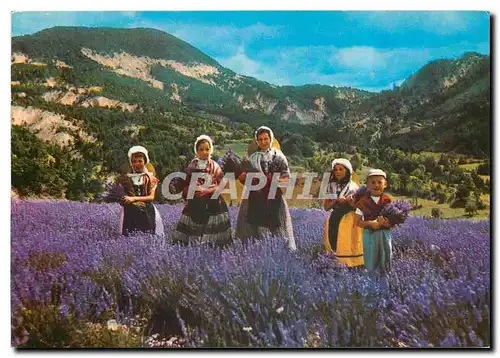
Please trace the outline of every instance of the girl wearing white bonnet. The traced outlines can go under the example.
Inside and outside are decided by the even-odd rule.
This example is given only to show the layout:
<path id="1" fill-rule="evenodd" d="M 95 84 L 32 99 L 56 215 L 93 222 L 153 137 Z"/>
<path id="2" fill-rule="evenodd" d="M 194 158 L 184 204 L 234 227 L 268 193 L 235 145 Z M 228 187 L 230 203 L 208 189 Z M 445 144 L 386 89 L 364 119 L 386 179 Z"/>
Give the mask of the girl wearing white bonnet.
<path id="1" fill-rule="evenodd" d="M 339 261 L 350 267 L 363 266 L 362 236 L 362 231 L 356 224 L 356 219 L 355 210 L 348 202 L 347 197 L 355 193 L 359 186 L 353 179 L 354 173 L 351 163 L 346 158 L 339 158 L 332 161 L 330 180 L 327 189 L 327 193 L 334 198 L 324 200 L 324 209 L 331 212 L 325 226 L 324 235 L 324 245 L 327 252 L 335 254 Z"/>
<path id="2" fill-rule="evenodd" d="M 223 173 L 218 163 L 211 159 L 214 147 L 212 139 L 206 135 L 201 135 L 196 140 L 193 148 L 195 157 L 188 166 L 186 170 L 187 175 L 183 192 L 183 197 L 187 202 L 177 226 L 173 241 L 186 244 L 195 242 L 208 244 L 218 246 L 224 246 L 232 242 L 232 235 L 229 212 L 227 205 L 221 195 L 216 199 L 210 198 L 217 189 L 223 178 Z M 211 186 L 206 189 L 198 188 L 195 192 L 195 196 L 191 199 L 187 198 L 192 175 L 196 172 L 208 174 L 211 178 Z M 204 184 L 204 179 L 201 177 L 195 185 L 200 186 Z"/>
<path id="3" fill-rule="evenodd" d="M 262 189 L 258 191 L 250 191 L 248 199 L 242 200 L 238 215 L 236 229 L 236 237 L 243 240 L 250 238 L 261 238 L 270 234 L 285 239 L 287 247 L 292 251 L 296 250 L 296 246 L 291 217 L 287 203 L 280 189 L 276 191 L 276 195 L 274 199 L 269 199 L 268 195 L 274 173 L 280 173 L 280 182 L 284 183 L 288 181 L 290 177 L 290 173 L 288 163 L 284 154 L 278 149 L 273 147 L 274 137 L 273 131 L 269 127 L 261 126 L 255 132 L 255 141 L 258 146 L 258 150 L 251 154 L 249 158 L 255 170 L 261 172 L 266 176 L 267 180 L 266 186 Z M 246 173 L 243 173 L 238 179 L 244 184 L 246 177 Z"/>
<path id="4" fill-rule="evenodd" d="M 153 172 L 148 171 L 147 165 L 151 166 L 148 151 L 143 146 L 132 146 L 128 152 L 128 156 L 130 167 L 130 172 L 121 176 L 119 180 L 124 189 L 125 193 L 122 203 L 123 208 L 120 221 L 120 230 L 123 235 L 129 235 L 137 231 L 141 232 L 152 233 L 161 236 L 165 235 L 162 221 L 159 212 L 152 203 L 155 198 L 155 193 L 159 180 L 155 177 Z"/>

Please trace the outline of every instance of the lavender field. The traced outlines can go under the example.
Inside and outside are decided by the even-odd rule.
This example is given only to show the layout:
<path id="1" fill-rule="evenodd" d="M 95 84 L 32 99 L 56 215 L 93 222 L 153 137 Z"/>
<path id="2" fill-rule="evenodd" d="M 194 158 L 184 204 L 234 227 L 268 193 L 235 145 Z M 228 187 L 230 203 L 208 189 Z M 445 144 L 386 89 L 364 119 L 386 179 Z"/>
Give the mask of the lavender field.
<path id="1" fill-rule="evenodd" d="M 387 279 L 372 277 L 363 270 L 351 270 L 337 266 L 334 261 L 323 255 L 322 238 L 326 212 L 314 209 L 291 209 L 298 250 L 289 253 L 278 237 L 243 245 L 239 241 L 225 251 L 203 246 L 184 247 L 170 244 L 168 237 L 162 240 L 151 236 L 121 237 L 118 233 L 119 205 L 66 202 L 42 202 L 12 201 L 11 237 L 12 345 L 18 347 L 365 347 L 490 347 L 490 222 L 486 221 L 408 219 L 405 224 L 393 230 L 394 259 L 392 269 Z M 182 206 L 159 205 L 166 231 L 172 232 L 181 213 Z M 236 223 L 237 208 L 231 208 L 232 225 Z"/>

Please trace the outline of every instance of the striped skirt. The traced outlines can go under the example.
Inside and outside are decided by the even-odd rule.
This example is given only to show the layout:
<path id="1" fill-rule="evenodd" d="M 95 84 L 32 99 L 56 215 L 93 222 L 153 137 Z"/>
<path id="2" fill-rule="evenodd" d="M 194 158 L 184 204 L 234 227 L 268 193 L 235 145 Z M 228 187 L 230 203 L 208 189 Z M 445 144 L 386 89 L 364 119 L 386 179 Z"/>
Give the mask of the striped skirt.
<path id="1" fill-rule="evenodd" d="M 219 200 L 204 198 L 189 200 L 182 213 L 172 238 L 173 242 L 186 244 L 193 243 L 200 243 L 218 246 L 224 246 L 232 243 L 232 233 L 229 213 L 227 205 L 223 199 L 219 198 Z"/>

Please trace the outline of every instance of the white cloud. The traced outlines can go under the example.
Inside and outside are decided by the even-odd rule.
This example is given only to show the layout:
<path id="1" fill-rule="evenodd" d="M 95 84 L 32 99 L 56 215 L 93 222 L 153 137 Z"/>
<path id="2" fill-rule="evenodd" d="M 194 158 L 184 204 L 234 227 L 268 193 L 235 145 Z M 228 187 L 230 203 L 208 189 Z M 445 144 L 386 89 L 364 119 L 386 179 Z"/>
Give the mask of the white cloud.
<path id="1" fill-rule="evenodd" d="M 400 86 L 406 81 L 406 78 L 402 79 L 401 79 L 395 82 L 395 85 L 399 87 Z"/>
<path id="2" fill-rule="evenodd" d="M 412 68 L 417 65 L 425 63 L 432 57 L 433 53 L 438 52 L 443 54 L 448 50 L 445 48 L 439 48 L 435 49 L 427 48 L 405 48 L 383 49 L 365 46 L 357 46 L 338 49 L 329 60 L 330 64 L 335 67 L 360 71 L 366 71 L 371 75 L 376 72 L 382 70 L 388 71 Z"/>
<path id="3" fill-rule="evenodd" d="M 165 31 L 184 40 L 217 60 L 223 65 L 240 74 L 249 76 L 278 85 L 326 84 L 371 89 L 389 88 L 394 83 L 411 74 L 432 60 L 440 58 L 450 58 L 461 56 L 466 50 L 489 54 L 489 42 L 477 43 L 463 42 L 444 47 L 428 48 L 423 46 L 419 48 L 379 48 L 371 46 L 355 46 L 339 48 L 333 45 L 289 47 L 272 47 L 255 52 L 249 51 L 251 43 L 285 35 L 285 28 L 280 26 L 271 26 L 261 23 L 239 28 L 227 25 L 211 25 L 191 23 L 171 22 L 154 23 L 146 21 L 139 15 L 133 12 L 53 12 L 49 13 L 35 12 L 13 13 L 13 27 L 18 33 L 13 34 L 27 33 L 58 25 L 71 26 L 79 25 L 94 26 L 110 26 L 116 24 L 122 27 L 148 27 Z M 454 31 L 464 28 L 471 19 L 462 13 L 450 12 L 411 13 L 365 12 L 353 17 L 353 22 L 360 26 L 367 26 L 372 29 L 376 26 L 396 30 L 403 27 L 415 26 L 421 29 L 428 26 L 439 27 L 447 26 Z M 359 23 L 360 19 L 364 20 L 363 24 Z"/>
<path id="4" fill-rule="evenodd" d="M 273 73 L 277 74 L 282 78 L 286 78 L 287 84 L 311 84 L 316 83 L 355 87 L 363 84 L 384 81 L 394 78 L 401 79 L 401 72 L 408 73 L 422 66 L 429 61 L 433 51 L 428 49 L 409 49 L 405 48 L 393 49 L 380 49 L 372 47 L 362 46 L 339 48 L 332 46 L 310 46 L 312 47 L 279 48 L 262 51 L 256 54 L 255 58 L 273 68 Z"/>
<path id="5" fill-rule="evenodd" d="M 165 31 L 179 38 L 204 51 L 219 56 L 226 56 L 235 53 L 242 46 L 246 46 L 252 42 L 282 35 L 284 30 L 283 26 L 270 26 L 260 23 L 240 28 L 227 25 L 213 25 L 172 22 L 153 23 L 148 21 L 141 20 L 129 24 L 128 27 L 147 27 Z"/>
<path id="6" fill-rule="evenodd" d="M 468 31 L 470 27 L 480 20 L 486 20 L 490 16 L 485 12 L 455 11 L 392 11 L 374 11 L 348 14 L 350 19 L 358 24 L 368 27 L 375 27 L 384 29 L 390 32 L 404 32 L 412 28 L 416 28 L 422 31 L 444 35 Z"/>
<path id="7" fill-rule="evenodd" d="M 395 85 L 400 86 L 405 79 L 432 60 L 446 58 L 455 58 L 463 55 L 464 51 L 476 51 L 487 54 L 488 44 L 474 44 L 460 43 L 452 46 L 433 48 L 399 48 L 387 49 L 363 46 L 340 48 L 332 46 L 319 46 L 267 49 L 254 54 L 247 54 L 241 46 L 231 56 L 216 58 L 220 63 L 236 72 L 275 84 L 284 85 L 325 84 L 335 86 L 359 88 L 377 92 L 383 90 L 390 89 Z"/>
<path id="8" fill-rule="evenodd" d="M 260 53 L 256 56 L 259 60 L 253 59 L 246 54 L 244 48 L 241 46 L 235 54 L 226 58 L 217 58 L 218 62 L 237 73 L 248 76 L 277 85 L 293 85 L 316 84 L 323 84 L 335 86 L 356 87 L 360 87 L 363 82 L 367 80 L 366 76 L 356 71 L 349 71 L 333 73 L 323 73 L 321 68 L 313 67 L 305 65 L 301 60 L 290 54 L 302 54 L 304 49 L 291 49 L 290 53 L 283 50 L 275 51 L 276 59 L 270 61 L 270 53 L 268 50 L 265 57 L 268 61 L 263 61 L 264 57 Z"/>
<path id="9" fill-rule="evenodd" d="M 258 61 L 251 59 L 245 52 L 244 48 L 240 46 L 235 54 L 226 58 L 218 58 L 217 61 L 228 68 L 239 74 L 248 76 L 277 85 L 283 85 L 288 84 L 289 76 L 280 76 L 280 73 L 273 67 Z"/>
<path id="10" fill-rule="evenodd" d="M 387 54 L 372 47 L 367 47 L 355 46 L 357 47 L 342 48 L 337 51 L 332 62 L 346 68 L 354 68 L 364 70 L 372 70 L 378 68 L 382 68 L 386 66 L 388 57 Z"/>
<path id="11" fill-rule="evenodd" d="M 173 28 L 173 34 L 180 37 L 184 40 L 194 43 L 206 45 L 211 45 L 218 42 L 218 45 L 224 44 L 224 42 L 239 43 L 239 45 L 244 44 L 257 39 L 267 38 L 277 36 L 282 28 L 277 26 L 269 26 L 261 23 L 257 23 L 249 26 L 240 28 L 224 25 L 215 26 L 199 24 L 169 24 L 163 25 L 167 28 Z"/>
<path id="12" fill-rule="evenodd" d="M 260 73 L 262 66 L 260 63 L 249 58 L 245 53 L 243 47 L 239 47 L 238 52 L 234 55 L 228 58 L 224 58 L 220 60 L 221 64 L 237 73 L 242 74 L 249 76 L 256 77 Z"/>
<path id="13" fill-rule="evenodd" d="M 124 17 L 133 18 L 137 16 L 137 12 L 135 11 L 122 11 L 121 13 Z"/>

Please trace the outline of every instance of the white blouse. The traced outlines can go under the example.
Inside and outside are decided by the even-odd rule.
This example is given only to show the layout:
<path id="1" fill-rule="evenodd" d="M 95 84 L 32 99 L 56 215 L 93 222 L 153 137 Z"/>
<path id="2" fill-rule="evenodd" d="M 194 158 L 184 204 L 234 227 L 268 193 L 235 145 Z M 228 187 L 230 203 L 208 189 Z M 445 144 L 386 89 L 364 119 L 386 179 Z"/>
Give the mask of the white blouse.
<path id="1" fill-rule="evenodd" d="M 332 195 L 334 200 L 342 196 L 346 196 L 352 194 L 354 194 L 359 187 L 359 185 L 352 181 L 350 181 L 341 191 L 340 189 L 340 185 L 336 182 L 331 181 L 328 185 L 327 189 L 327 193 Z"/>

